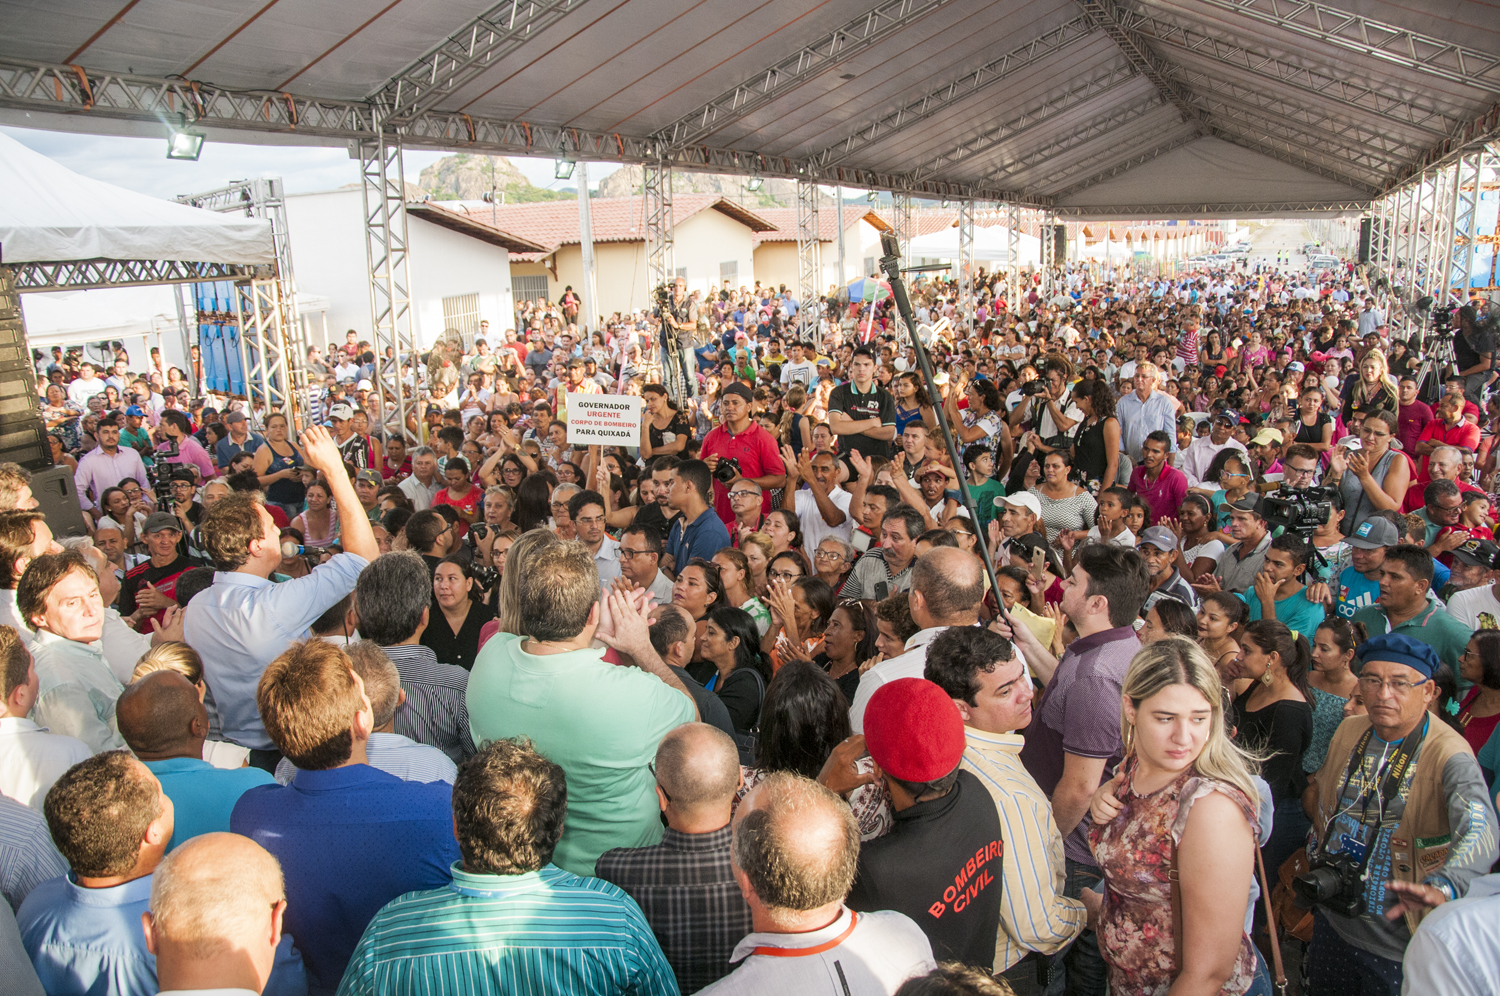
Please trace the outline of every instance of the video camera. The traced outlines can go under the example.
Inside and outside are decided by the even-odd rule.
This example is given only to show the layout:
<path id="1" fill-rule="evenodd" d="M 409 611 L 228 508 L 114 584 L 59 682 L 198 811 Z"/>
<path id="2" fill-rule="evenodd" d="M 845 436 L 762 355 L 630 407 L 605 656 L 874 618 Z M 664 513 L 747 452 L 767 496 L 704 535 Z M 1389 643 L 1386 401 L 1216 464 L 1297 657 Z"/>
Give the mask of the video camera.
<path id="1" fill-rule="evenodd" d="M 169 440 L 162 449 L 157 449 L 153 455 L 155 460 L 154 472 L 152 476 L 154 501 L 157 509 L 170 512 L 173 505 L 171 482 L 176 465 L 170 465 L 165 462 L 180 455 L 179 447 L 175 440 Z"/>
<path id="2" fill-rule="evenodd" d="M 1262 504 L 1268 527 L 1301 536 L 1304 540 L 1310 538 L 1319 527 L 1327 524 L 1332 516 L 1332 500 L 1335 489 L 1320 486 L 1302 489 L 1283 488 L 1264 497 Z"/>

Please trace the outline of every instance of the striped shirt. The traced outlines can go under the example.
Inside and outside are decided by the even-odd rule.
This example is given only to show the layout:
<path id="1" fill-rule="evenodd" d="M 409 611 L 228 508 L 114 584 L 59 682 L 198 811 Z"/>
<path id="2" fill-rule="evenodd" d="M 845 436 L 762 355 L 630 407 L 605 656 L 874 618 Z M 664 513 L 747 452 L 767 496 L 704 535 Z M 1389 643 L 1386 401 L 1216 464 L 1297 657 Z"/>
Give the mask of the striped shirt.
<path id="1" fill-rule="evenodd" d="M 40 883 L 67 873 L 68 866 L 53 844 L 46 822 L 42 814 L 7 796 L 0 795 L 0 891 L 15 912 L 27 896 Z"/>
<path id="2" fill-rule="evenodd" d="M 535 872 L 507 876 L 469 873 L 456 861 L 448 887 L 409 893 L 389 902 L 371 921 L 353 954 L 338 990 L 339 996 L 415 994 L 437 996 L 479 993 L 565 993 L 571 996 L 598 994 L 679 994 L 672 971 L 640 910 L 620 888 L 597 879 L 579 877 L 550 864 Z"/>
<path id="3" fill-rule="evenodd" d="M 456 764 L 475 754 L 466 700 L 469 672 L 457 666 L 439 663 L 433 649 L 420 645 L 395 645 L 382 648 L 396 666 L 406 697 L 404 704 L 396 711 L 395 732 L 419 743 L 437 747 Z"/>
<path id="4" fill-rule="evenodd" d="M 961 766 L 982 781 L 996 804 L 1007 854 L 1002 866 L 1002 894 L 1000 927 L 995 950 L 994 970 L 997 974 L 1011 967 L 1030 951 L 1051 955 L 1057 952 L 1079 935 L 1086 924 L 1086 911 L 1081 901 L 1064 898 L 1065 863 L 1062 838 L 1054 821 L 1051 803 L 1019 760 L 1024 738 L 1016 733 L 989 733 L 965 726 L 966 745 Z"/>

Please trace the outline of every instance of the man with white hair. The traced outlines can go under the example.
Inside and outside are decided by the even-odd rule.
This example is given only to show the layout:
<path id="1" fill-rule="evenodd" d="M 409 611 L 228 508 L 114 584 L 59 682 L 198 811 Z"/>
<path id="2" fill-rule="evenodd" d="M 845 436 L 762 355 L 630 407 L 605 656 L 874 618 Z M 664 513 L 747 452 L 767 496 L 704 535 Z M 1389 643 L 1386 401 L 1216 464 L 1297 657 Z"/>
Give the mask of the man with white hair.
<path id="1" fill-rule="evenodd" d="M 1160 430 L 1167 433 L 1169 452 L 1176 451 L 1176 406 L 1171 396 L 1159 390 L 1159 367 L 1148 361 L 1136 363 L 1132 380 L 1135 389 L 1121 398 L 1117 405 L 1116 414 L 1120 424 L 1120 444 L 1122 451 L 1138 464 L 1142 458 L 1142 447 L 1149 433 Z"/>
<path id="2" fill-rule="evenodd" d="M 240 835 L 219 832 L 202 835 L 183 844 L 159 864 L 151 883 L 148 911 L 141 915 L 146 947 L 155 958 L 158 989 L 163 992 L 244 990 L 258 995 L 265 990 L 277 958 L 287 903 L 281 870 L 277 860 L 254 841 Z"/>
<path id="3" fill-rule="evenodd" d="M 420 446 L 411 451 L 412 474 L 400 482 L 398 486 L 411 500 L 415 511 L 421 511 L 430 507 L 433 498 L 444 485 L 437 472 L 438 468 L 437 456 L 430 446 Z"/>
<path id="4" fill-rule="evenodd" d="M 1414 480 L 1408 488 L 1401 507 L 1402 515 L 1419 510 L 1425 506 L 1425 486 L 1432 481 L 1443 480 L 1454 481 L 1459 487 L 1461 494 L 1469 492 L 1483 494 L 1482 490 L 1461 479 L 1465 453 L 1456 446 L 1441 445 L 1431 450 L 1428 456 L 1427 470 L 1430 480 L 1418 483 Z"/>

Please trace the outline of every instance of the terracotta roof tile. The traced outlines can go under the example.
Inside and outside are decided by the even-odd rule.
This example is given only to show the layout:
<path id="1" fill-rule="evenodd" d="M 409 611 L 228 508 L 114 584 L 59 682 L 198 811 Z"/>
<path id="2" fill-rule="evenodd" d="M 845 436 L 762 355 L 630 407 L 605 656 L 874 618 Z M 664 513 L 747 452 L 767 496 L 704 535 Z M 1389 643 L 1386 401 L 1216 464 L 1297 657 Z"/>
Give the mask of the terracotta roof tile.
<path id="1" fill-rule="evenodd" d="M 753 245 L 758 246 L 764 242 L 795 242 L 797 238 L 797 208 L 761 208 L 756 213 L 762 218 L 776 226 L 774 231 L 759 233 L 752 237 Z M 846 203 L 843 212 L 845 231 L 862 218 L 869 220 L 872 226 L 879 230 L 889 230 L 889 222 L 868 206 L 851 206 Z M 835 209 L 819 209 L 818 217 L 820 241 L 831 242 L 837 240 L 837 230 L 835 226 Z"/>

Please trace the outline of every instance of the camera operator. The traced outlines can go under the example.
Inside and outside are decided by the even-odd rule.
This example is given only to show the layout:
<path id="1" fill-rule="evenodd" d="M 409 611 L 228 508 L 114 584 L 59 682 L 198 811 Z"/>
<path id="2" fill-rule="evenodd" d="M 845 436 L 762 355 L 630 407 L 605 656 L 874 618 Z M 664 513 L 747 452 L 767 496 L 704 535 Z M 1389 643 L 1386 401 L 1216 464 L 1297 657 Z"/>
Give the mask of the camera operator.
<path id="1" fill-rule="evenodd" d="M 663 325 L 663 331 L 670 341 L 674 341 L 686 390 L 695 398 L 699 395 L 698 383 L 696 375 L 697 365 L 694 350 L 698 325 L 698 305 L 687 294 L 686 281 L 680 277 L 672 285 L 668 300 L 659 302 L 659 310 Z"/>
<path id="2" fill-rule="evenodd" d="M 1421 886 L 1450 900 L 1462 897 L 1474 879 L 1486 873 L 1496 857 L 1495 816 L 1481 772 L 1465 739 L 1427 711 L 1438 690 L 1433 678 L 1441 663 L 1432 648 L 1400 633 L 1372 638 L 1355 650 L 1363 664 L 1357 692 L 1368 713 L 1344 720 L 1334 735 L 1324 763 L 1315 776 L 1318 797 L 1311 871 L 1294 882 L 1299 905 L 1315 908 L 1313 935 L 1308 956 L 1310 991 L 1323 996 L 1397 995 L 1402 989 L 1402 957 L 1422 914 L 1389 884 L 1393 879 Z"/>
<path id="3" fill-rule="evenodd" d="M 702 443 L 700 457 L 713 475 L 713 507 L 726 527 L 737 518 L 728 497 L 732 485 L 742 478 L 752 479 L 762 490 L 762 513 L 771 512 L 771 489 L 782 487 L 785 482 L 786 469 L 775 437 L 751 418 L 752 394 L 749 388 L 737 381 L 723 386 L 720 396 L 721 423 L 706 434 Z M 738 461 L 731 473 L 729 460 Z"/>
<path id="4" fill-rule="evenodd" d="M 1458 334 L 1453 336 L 1454 359 L 1460 376 L 1465 379 L 1464 396 L 1471 401 L 1482 406 L 1484 388 L 1494 376 L 1494 354 L 1497 347 L 1497 321 L 1494 309 L 1482 301 L 1476 300 L 1457 310 Z"/>
<path id="5" fill-rule="evenodd" d="M 1010 426 L 1027 425 L 1034 434 L 1033 441 L 1038 454 L 1044 454 L 1056 449 L 1057 437 L 1069 432 L 1084 417 L 1081 410 L 1075 403 L 1062 401 L 1071 391 L 1075 373 L 1073 364 L 1060 354 L 1052 354 L 1046 358 L 1040 377 L 1022 385 L 1020 390 L 1023 400 L 1029 399 L 1029 404 L 1017 404 L 1005 418 Z"/>

